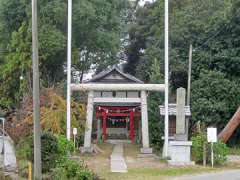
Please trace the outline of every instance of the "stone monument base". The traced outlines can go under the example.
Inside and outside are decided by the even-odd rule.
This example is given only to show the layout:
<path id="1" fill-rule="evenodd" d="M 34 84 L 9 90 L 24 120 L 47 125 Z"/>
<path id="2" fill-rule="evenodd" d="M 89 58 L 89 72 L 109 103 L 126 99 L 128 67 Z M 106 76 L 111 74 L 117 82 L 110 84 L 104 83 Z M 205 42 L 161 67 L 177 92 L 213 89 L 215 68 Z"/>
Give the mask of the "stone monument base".
<path id="1" fill-rule="evenodd" d="M 168 163 L 171 165 L 194 165 L 194 162 L 190 160 L 191 155 L 191 151 L 190 151 L 192 143 L 191 141 L 169 141 L 169 144 L 168 153 L 171 158 L 171 160 L 168 160 Z"/>

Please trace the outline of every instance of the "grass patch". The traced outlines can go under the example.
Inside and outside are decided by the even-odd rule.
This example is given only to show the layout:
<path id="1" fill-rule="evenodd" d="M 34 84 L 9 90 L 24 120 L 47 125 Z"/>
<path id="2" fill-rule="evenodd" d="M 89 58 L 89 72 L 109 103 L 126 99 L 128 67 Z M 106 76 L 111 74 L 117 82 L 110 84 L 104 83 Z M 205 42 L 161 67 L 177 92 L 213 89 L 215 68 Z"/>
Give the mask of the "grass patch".
<path id="1" fill-rule="evenodd" d="M 232 155 L 240 155 L 240 147 L 238 146 L 232 146 L 234 147 L 229 147 L 229 154 Z"/>
<path id="2" fill-rule="evenodd" d="M 183 168 L 169 168 L 163 169 L 147 168 L 143 168 L 129 169 L 129 173 L 133 173 L 148 174 L 156 176 L 160 175 L 165 176 L 176 176 L 188 174 L 192 174 L 205 172 L 216 171 L 217 169 L 218 168 L 202 167 L 187 167 Z"/>
<path id="3" fill-rule="evenodd" d="M 182 176 L 180 175 L 196 174 L 215 171 L 220 170 L 219 168 L 203 167 L 188 167 L 184 168 L 168 168 L 164 169 L 156 168 L 136 168 L 128 169 L 128 173 L 120 173 L 102 172 L 101 177 L 107 180 L 113 180 L 111 179 L 118 180 L 126 179 L 129 180 L 167 180 L 171 177 Z"/>

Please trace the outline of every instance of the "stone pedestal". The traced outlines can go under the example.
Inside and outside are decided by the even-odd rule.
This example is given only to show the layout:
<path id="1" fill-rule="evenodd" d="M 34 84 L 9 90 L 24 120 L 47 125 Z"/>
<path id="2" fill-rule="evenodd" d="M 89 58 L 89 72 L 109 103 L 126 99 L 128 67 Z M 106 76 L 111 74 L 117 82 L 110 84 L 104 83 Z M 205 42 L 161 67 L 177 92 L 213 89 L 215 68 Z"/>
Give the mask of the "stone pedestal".
<path id="1" fill-rule="evenodd" d="M 169 144 L 168 153 L 171 158 L 171 160 L 168 160 L 168 163 L 171 165 L 194 165 L 194 162 L 190 160 L 191 155 L 191 151 L 190 151 L 192 143 L 191 141 L 170 141 Z"/>
<path id="2" fill-rule="evenodd" d="M 140 149 L 141 153 L 144 154 L 152 154 L 152 148 L 150 148 L 144 147 Z"/>

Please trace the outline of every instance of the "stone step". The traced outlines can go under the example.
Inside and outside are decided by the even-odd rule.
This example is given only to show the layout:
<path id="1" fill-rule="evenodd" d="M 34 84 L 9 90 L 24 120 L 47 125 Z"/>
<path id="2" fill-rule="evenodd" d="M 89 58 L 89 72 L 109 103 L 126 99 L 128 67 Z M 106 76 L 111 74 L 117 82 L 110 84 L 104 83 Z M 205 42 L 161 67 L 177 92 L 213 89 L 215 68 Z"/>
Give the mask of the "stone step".
<path id="1" fill-rule="evenodd" d="M 160 159 L 160 157 L 154 154 L 138 154 L 137 157 L 139 159 Z"/>
<path id="2" fill-rule="evenodd" d="M 106 142 L 112 144 L 116 144 L 120 143 L 124 144 L 125 143 L 129 143 L 127 144 L 131 143 L 131 141 L 126 139 L 107 139 Z"/>

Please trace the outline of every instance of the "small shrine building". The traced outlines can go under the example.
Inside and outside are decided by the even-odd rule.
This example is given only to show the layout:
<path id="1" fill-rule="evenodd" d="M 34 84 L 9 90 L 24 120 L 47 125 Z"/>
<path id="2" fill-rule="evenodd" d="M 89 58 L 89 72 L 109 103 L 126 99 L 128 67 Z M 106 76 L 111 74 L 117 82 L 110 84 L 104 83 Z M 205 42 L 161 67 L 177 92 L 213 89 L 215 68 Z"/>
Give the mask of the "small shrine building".
<path id="1" fill-rule="evenodd" d="M 71 91 L 88 91 L 87 116 L 87 120 L 84 139 L 84 151 L 87 152 L 92 151 L 91 141 L 95 138 L 96 140 L 104 142 L 110 139 L 127 139 L 134 143 L 142 143 L 143 147 L 141 149 L 141 153 L 152 153 L 152 150 L 149 145 L 148 117 L 147 104 L 147 95 L 148 91 L 164 91 L 164 84 L 145 84 L 140 80 L 132 76 L 121 71 L 118 67 L 114 66 L 114 67 L 106 71 L 101 72 L 93 77 L 93 78 L 81 84 L 71 84 Z"/>
<path id="2" fill-rule="evenodd" d="M 141 128 L 141 91 L 95 91 L 93 95 L 95 99 L 94 101 L 95 113 L 95 128 L 97 125 L 97 133 L 96 131 L 98 141 L 102 140 L 104 142 L 108 139 L 130 139 L 132 143 L 137 142 L 141 142 L 141 131 L 138 130 Z M 122 83 L 133 84 L 144 84 L 142 81 L 128 74 L 126 74 L 121 71 L 116 67 L 115 67 L 107 71 L 104 71 L 85 83 L 108 83 L 106 84 L 114 83 L 118 84 Z M 111 102 L 108 98 L 112 98 Z"/>

